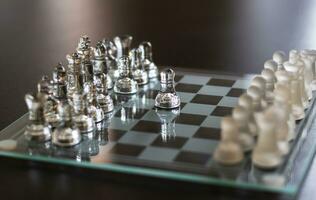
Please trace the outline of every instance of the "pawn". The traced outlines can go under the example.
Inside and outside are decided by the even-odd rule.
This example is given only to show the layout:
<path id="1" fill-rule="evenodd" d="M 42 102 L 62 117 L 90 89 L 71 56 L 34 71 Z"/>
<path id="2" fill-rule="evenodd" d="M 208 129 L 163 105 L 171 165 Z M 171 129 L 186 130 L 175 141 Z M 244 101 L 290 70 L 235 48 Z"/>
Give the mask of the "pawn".
<path id="1" fill-rule="evenodd" d="M 274 72 L 276 72 L 278 68 L 278 64 L 273 60 L 267 60 L 264 64 L 264 69 L 269 69 L 273 71 Z"/>
<path id="2" fill-rule="evenodd" d="M 26 127 L 24 134 L 27 140 L 34 141 L 43 142 L 47 141 L 51 139 L 51 130 L 48 124 L 46 122 L 45 124 L 44 115 L 44 105 L 46 101 L 47 96 L 42 93 L 38 93 L 34 95 L 28 94 L 25 95 L 25 100 L 27 107 L 29 111 L 29 123 Z"/>
<path id="3" fill-rule="evenodd" d="M 105 81 L 105 77 L 103 73 L 94 72 L 93 78 L 93 82 L 95 86 L 97 103 L 102 109 L 104 113 L 112 112 L 114 109 L 114 105 L 113 101 L 111 97 L 108 93 L 107 87 L 104 85 Z"/>
<path id="4" fill-rule="evenodd" d="M 61 118 L 61 124 L 53 131 L 52 136 L 52 142 L 53 144 L 58 146 L 65 147 L 73 146 L 81 142 L 81 135 L 80 131 L 72 121 L 71 108 L 69 104 L 59 104 L 58 107 L 58 112 Z"/>
<path id="5" fill-rule="evenodd" d="M 263 108 L 265 108 L 267 106 L 266 91 L 266 80 L 261 76 L 255 76 L 252 81 L 251 84 L 251 86 L 255 86 L 259 88 L 261 90 L 262 96 L 261 103 Z"/>
<path id="6" fill-rule="evenodd" d="M 93 84 L 89 91 L 86 92 L 87 96 L 88 104 L 88 113 L 91 114 L 96 124 L 102 121 L 105 117 L 104 111 L 103 110 L 99 104 L 98 102 L 96 88 Z"/>
<path id="7" fill-rule="evenodd" d="M 301 60 L 303 61 L 305 66 L 304 68 L 305 86 L 309 101 L 310 100 L 311 100 L 313 95 L 312 94 L 312 89 L 311 85 L 313 80 L 313 73 L 314 63 L 311 57 L 310 56 L 305 54 L 303 50 L 300 55 Z"/>
<path id="8" fill-rule="evenodd" d="M 277 51 L 273 53 L 273 61 L 275 61 L 276 62 L 278 66 L 278 70 L 284 70 L 284 68 L 283 64 L 286 60 L 286 54 L 282 51 Z"/>
<path id="9" fill-rule="evenodd" d="M 253 147 L 255 143 L 254 138 L 251 132 L 250 131 L 249 125 L 250 115 L 249 111 L 246 108 L 239 105 L 238 105 L 233 109 L 232 116 L 233 118 L 237 124 L 239 132 L 239 141 L 242 147 L 245 152 L 252 150 Z"/>
<path id="10" fill-rule="evenodd" d="M 175 90 L 174 84 L 174 80 L 175 74 L 173 70 L 169 68 L 164 70 L 160 73 L 161 81 L 161 86 L 160 90 L 157 95 L 155 99 L 155 106 L 159 108 L 166 109 L 172 109 L 177 108 L 179 107 L 181 102 L 180 99 Z"/>
<path id="11" fill-rule="evenodd" d="M 251 86 L 247 89 L 247 93 L 252 99 L 253 106 L 254 112 L 259 112 L 263 110 L 264 109 L 262 104 L 263 94 L 262 90 L 258 87 L 253 85 Z"/>
<path id="12" fill-rule="evenodd" d="M 133 76 L 135 80 L 138 84 L 139 85 L 144 85 L 148 83 L 148 76 L 147 72 L 143 69 L 143 65 L 141 65 L 141 62 L 140 53 L 139 49 L 132 49 L 130 52 L 131 63 L 131 67 L 133 72 Z"/>
<path id="13" fill-rule="evenodd" d="M 251 97 L 246 93 L 245 93 L 241 95 L 238 100 L 238 105 L 246 109 L 249 113 L 249 120 L 248 124 L 250 131 L 251 132 L 253 136 L 257 136 L 257 128 L 254 117 L 253 101 Z"/>
<path id="14" fill-rule="evenodd" d="M 221 140 L 216 149 L 214 153 L 214 159 L 219 163 L 225 165 L 233 165 L 238 164 L 243 160 L 244 156 L 242 148 L 240 144 L 239 145 L 238 127 L 236 122 L 230 117 L 224 117 L 221 122 Z"/>
<path id="15" fill-rule="evenodd" d="M 279 137 L 284 139 L 286 135 L 287 137 L 287 141 L 290 141 L 294 139 L 295 135 L 295 127 L 296 125 L 294 117 L 291 112 L 291 102 L 290 104 L 291 94 L 289 88 L 288 88 L 284 85 L 280 84 L 276 84 L 276 86 L 274 92 L 275 97 L 273 106 L 277 108 L 278 109 L 283 109 L 281 110 L 287 114 L 282 114 L 282 116 L 285 116 L 287 120 L 287 128 L 286 128 L 277 129 Z M 287 133 L 286 130 L 286 129 L 287 129 Z"/>
<path id="16" fill-rule="evenodd" d="M 300 120 L 304 118 L 305 116 L 304 107 L 302 101 L 300 88 L 300 84 L 298 80 L 292 80 L 291 83 L 291 95 L 292 109 L 292 113 L 295 119 L 296 120 Z"/>
<path id="17" fill-rule="evenodd" d="M 273 102 L 274 97 L 273 93 L 274 87 L 275 82 L 276 84 L 276 78 L 274 73 L 275 72 L 270 69 L 266 69 L 268 68 L 264 69 L 263 69 L 261 73 L 262 77 L 265 79 L 266 83 L 266 99 L 269 105 L 270 104 Z"/>
<path id="18" fill-rule="evenodd" d="M 152 54 L 152 46 L 150 42 L 142 42 L 139 46 L 139 50 L 141 54 L 141 63 L 148 74 L 148 78 L 151 79 L 157 78 L 159 74 L 158 68 L 157 67 L 153 61 Z"/>
<path id="19" fill-rule="evenodd" d="M 73 107 L 74 113 L 73 120 L 76 125 L 79 129 L 81 133 L 86 133 L 91 132 L 94 130 L 95 126 L 93 118 L 88 112 L 87 105 L 87 99 L 86 94 L 84 94 L 76 92 L 76 93 L 73 94 Z"/>
<path id="20" fill-rule="evenodd" d="M 130 62 L 128 57 L 121 57 L 118 62 L 118 66 L 120 71 L 120 75 L 116 82 L 115 81 L 114 90 L 115 93 L 124 94 L 133 94 L 137 93 L 138 89 L 138 86 L 137 82 L 133 79 L 133 77 L 131 69 Z"/>
<path id="21" fill-rule="evenodd" d="M 252 161 L 255 166 L 259 168 L 266 169 L 273 169 L 277 167 L 281 164 L 282 160 L 282 157 L 278 147 L 276 135 L 275 131 L 276 127 L 276 125 L 274 121 L 274 117 L 269 113 L 262 112 L 257 115 L 256 116 L 256 121 L 258 125 L 259 129 L 259 135 L 257 143 L 252 154 Z"/>
<path id="22" fill-rule="evenodd" d="M 118 60 L 124 56 L 128 56 L 130 51 L 133 38 L 132 36 L 128 35 L 123 35 L 119 36 L 116 36 L 113 40 L 113 41 L 115 45 L 117 50 L 116 55 Z"/>

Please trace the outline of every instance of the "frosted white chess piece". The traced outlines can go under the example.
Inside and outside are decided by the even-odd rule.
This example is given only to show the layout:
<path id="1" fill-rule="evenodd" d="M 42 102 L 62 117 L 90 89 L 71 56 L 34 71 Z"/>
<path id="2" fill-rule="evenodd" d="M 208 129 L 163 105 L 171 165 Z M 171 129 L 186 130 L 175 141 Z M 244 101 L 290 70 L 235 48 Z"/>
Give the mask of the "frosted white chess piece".
<path id="1" fill-rule="evenodd" d="M 313 91 L 316 90 L 316 73 L 315 69 L 316 65 L 315 66 L 316 62 L 315 64 L 316 60 L 316 50 L 306 49 L 301 52 L 301 53 L 308 56 L 308 58 L 309 56 L 312 62 L 312 69 L 313 79 L 311 83 L 311 88 Z"/>
<path id="2" fill-rule="evenodd" d="M 263 99 L 263 94 L 264 96 L 262 89 L 261 89 L 258 87 L 253 85 L 251 86 L 247 89 L 247 93 L 252 99 L 253 106 L 254 112 L 259 112 L 263 110 L 264 108 L 262 103 Z"/>
<path id="3" fill-rule="evenodd" d="M 273 71 L 274 72 L 276 72 L 278 68 L 278 64 L 273 60 L 267 60 L 264 64 L 264 69 L 269 69 Z"/>
<path id="4" fill-rule="evenodd" d="M 254 138 L 250 130 L 249 125 L 250 114 L 249 111 L 245 107 L 238 105 L 233 109 L 232 115 L 233 119 L 234 119 L 238 127 L 239 133 L 239 141 L 244 151 L 249 151 L 253 148 L 255 143 Z"/>
<path id="5" fill-rule="evenodd" d="M 254 137 L 255 136 L 257 135 L 257 127 L 255 122 L 254 115 L 253 101 L 251 97 L 246 93 L 245 93 L 241 95 L 238 100 L 238 105 L 239 105 L 245 108 L 249 113 L 249 120 L 248 124 L 250 131 Z"/>
<path id="6" fill-rule="evenodd" d="M 276 83 L 276 78 L 274 73 L 275 72 L 270 69 L 266 68 L 267 69 L 263 69 L 261 73 L 262 77 L 265 79 L 266 83 L 266 99 L 269 105 L 270 104 L 273 102 L 274 97 L 273 93 L 274 87 L 275 81 Z"/>
<path id="7" fill-rule="evenodd" d="M 305 67 L 304 71 L 305 83 L 305 87 L 309 101 L 310 100 L 312 99 L 312 85 L 311 87 L 313 80 L 313 73 L 314 64 L 313 59 L 309 56 L 301 52 L 300 57 L 301 59 L 304 63 Z"/>
<path id="8" fill-rule="evenodd" d="M 244 154 L 243 156 L 243 151 L 241 146 L 239 143 L 238 128 L 237 124 L 233 119 L 232 117 L 224 117 L 221 122 L 221 140 L 216 149 L 214 153 L 214 159 L 219 163 L 225 165 L 234 165 L 239 163 L 243 160 Z"/>
<path id="9" fill-rule="evenodd" d="M 291 106 L 290 101 L 291 95 L 289 90 L 286 86 L 281 84 L 277 84 L 275 89 L 274 92 L 275 98 L 273 106 L 277 109 L 281 109 L 285 114 L 284 114 L 279 118 L 285 117 L 287 120 L 287 127 L 278 129 L 277 130 L 279 136 L 278 137 L 283 139 L 287 138 L 287 141 L 291 141 L 295 136 L 295 129 L 296 123 L 295 125 L 295 120 L 291 112 Z"/>
<path id="10" fill-rule="evenodd" d="M 270 114 L 272 113 L 261 112 L 263 113 L 258 113 L 256 116 L 256 121 L 258 125 L 260 131 L 257 143 L 252 154 L 252 161 L 255 166 L 259 168 L 268 169 L 272 169 L 277 167 L 281 164 L 282 160 L 282 156 L 279 150 L 278 144 L 277 141 L 275 129 L 276 129 L 276 124 L 274 121 L 274 117 Z"/>
<path id="11" fill-rule="evenodd" d="M 283 64 L 286 60 L 286 54 L 282 51 L 277 51 L 273 53 L 273 61 L 275 61 L 276 62 L 278 66 L 278 70 L 284 70 L 284 68 Z"/>

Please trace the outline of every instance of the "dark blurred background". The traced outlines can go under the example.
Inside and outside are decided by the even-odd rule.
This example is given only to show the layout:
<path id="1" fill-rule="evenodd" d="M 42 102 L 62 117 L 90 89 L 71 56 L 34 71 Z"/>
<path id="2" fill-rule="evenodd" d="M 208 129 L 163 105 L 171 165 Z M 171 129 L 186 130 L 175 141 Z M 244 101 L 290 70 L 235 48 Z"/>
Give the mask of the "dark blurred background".
<path id="1" fill-rule="evenodd" d="M 148 40 L 152 42 L 155 62 L 160 65 L 168 65 L 186 68 L 200 68 L 221 71 L 243 73 L 252 73 L 259 72 L 265 60 L 269 59 L 274 51 L 279 49 L 287 51 L 293 48 L 316 48 L 316 11 L 316 2 L 312 0 L 198 0 L 194 1 L 166 0 L 35 0 L 23 1 L 19 0 L 0 0 L 0 7 L 0 71 L 0 90 L 1 94 L 0 111 L 2 116 L 0 122 L 0 130 L 26 112 L 23 96 L 26 92 L 34 90 L 36 82 L 40 79 L 42 74 L 50 74 L 53 66 L 59 61 L 64 61 L 65 55 L 74 51 L 81 34 L 88 34 L 94 42 L 104 37 L 111 38 L 116 35 L 127 34 L 134 36 L 134 46 L 143 40 Z"/>

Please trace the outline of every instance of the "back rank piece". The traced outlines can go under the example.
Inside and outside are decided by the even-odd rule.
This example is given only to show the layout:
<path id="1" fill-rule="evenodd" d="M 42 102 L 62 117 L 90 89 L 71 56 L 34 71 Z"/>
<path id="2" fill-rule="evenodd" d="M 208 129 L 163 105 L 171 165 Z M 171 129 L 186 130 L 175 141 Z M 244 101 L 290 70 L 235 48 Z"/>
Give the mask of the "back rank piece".
<path id="1" fill-rule="evenodd" d="M 160 90 L 155 99 L 155 106 L 159 108 L 166 109 L 172 109 L 177 108 L 179 107 L 181 102 L 179 97 L 176 93 L 174 85 L 174 80 L 175 74 L 173 70 L 171 69 L 166 69 L 160 73 L 161 82 L 161 86 Z"/>

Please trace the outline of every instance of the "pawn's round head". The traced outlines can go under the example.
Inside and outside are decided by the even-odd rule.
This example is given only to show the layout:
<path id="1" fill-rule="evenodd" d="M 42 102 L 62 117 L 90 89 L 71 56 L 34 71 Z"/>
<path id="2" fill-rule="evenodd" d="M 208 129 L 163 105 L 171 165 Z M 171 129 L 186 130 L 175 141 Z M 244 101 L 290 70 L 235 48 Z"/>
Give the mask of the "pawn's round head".
<path id="1" fill-rule="evenodd" d="M 238 105 L 239 105 L 249 110 L 252 110 L 253 106 L 253 101 L 251 97 L 252 96 L 250 96 L 246 93 L 245 93 L 241 95 L 238 100 Z"/>
<path id="2" fill-rule="evenodd" d="M 253 85 L 251 86 L 247 89 L 247 94 L 255 101 L 259 101 L 262 97 L 263 96 L 262 91 L 259 87 Z"/>
<path id="3" fill-rule="evenodd" d="M 249 112 L 245 107 L 238 105 L 233 109 L 232 115 L 233 119 L 237 121 L 238 122 L 247 122 L 249 118 Z"/>
<path id="4" fill-rule="evenodd" d="M 274 72 L 270 69 L 266 68 L 267 69 L 263 69 L 261 73 L 262 77 L 267 81 L 265 82 L 273 83 L 277 80 L 276 79 Z"/>
<path id="5" fill-rule="evenodd" d="M 283 64 L 286 60 L 286 54 L 282 51 L 277 51 L 275 52 L 274 52 L 273 56 L 273 60 L 278 64 Z"/>
<path id="6" fill-rule="evenodd" d="M 265 69 L 269 69 L 273 71 L 274 73 L 277 69 L 277 63 L 273 60 L 269 60 L 264 63 L 264 67 Z"/>
<path id="7" fill-rule="evenodd" d="M 263 91 L 265 90 L 266 86 L 266 80 L 261 76 L 257 76 L 252 80 L 251 85 L 256 86 L 262 90 Z"/>

